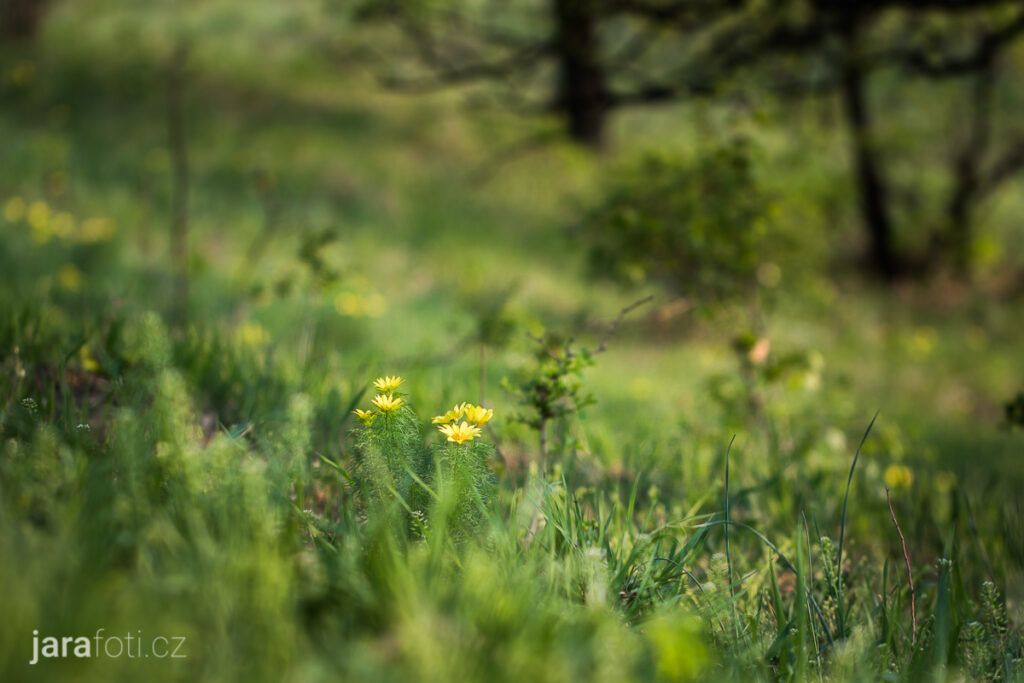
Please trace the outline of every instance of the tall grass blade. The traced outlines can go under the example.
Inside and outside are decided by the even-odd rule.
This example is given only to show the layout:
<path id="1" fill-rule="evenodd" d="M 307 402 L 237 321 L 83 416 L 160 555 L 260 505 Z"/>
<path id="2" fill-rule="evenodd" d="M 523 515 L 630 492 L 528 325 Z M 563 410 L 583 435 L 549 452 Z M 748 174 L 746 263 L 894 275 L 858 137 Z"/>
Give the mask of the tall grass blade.
<path id="1" fill-rule="evenodd" d="M 837 555 L 836 573 L 837 589 L 837 626 L 839 638 L 845 638 L 846 633 L 845 624 L 845 617 L 842 586 L 842 563 L 847 517 L 848 504 L 853 475 L 862 449 L 880 412 L 876 411 L 866 430 L 856 451 L 849 473 L 844 499 L 839 543 Z"/>

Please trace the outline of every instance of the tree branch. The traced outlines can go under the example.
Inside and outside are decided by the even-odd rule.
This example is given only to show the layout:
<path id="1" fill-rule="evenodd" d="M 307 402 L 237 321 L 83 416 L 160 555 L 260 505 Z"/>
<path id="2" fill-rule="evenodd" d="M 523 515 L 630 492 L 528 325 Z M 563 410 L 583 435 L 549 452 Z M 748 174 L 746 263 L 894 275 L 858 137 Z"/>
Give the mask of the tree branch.
<path id="1" fill-rule="evenodd" d="M 608 342 L 615 333 L 627 315 L 634 310 L 652 301 L 654 296 L 650 295 L 635 302 L 623 308 L 605 331 L 597 348 L 593 351 L 593 355 L 604 352 Z"/>
<path id="2" fill-rule="evenodd" d="M 917 73 L 934 78 L 960 77 L 975 73 L 994 61 L 1000 52 L 1007 47 L 1024 32 L 1024 11 L 1020 11 L 1015 18 L 1000 28 L 977 37 L 974 49 L 968 54 L 957 56 L 947 56 L 936 58 L 928 54 L 924 47 L 909 51 L 905 50 L 897 51 L 881 57 L 878 61 L 882 63 L 894 61 Z"/>

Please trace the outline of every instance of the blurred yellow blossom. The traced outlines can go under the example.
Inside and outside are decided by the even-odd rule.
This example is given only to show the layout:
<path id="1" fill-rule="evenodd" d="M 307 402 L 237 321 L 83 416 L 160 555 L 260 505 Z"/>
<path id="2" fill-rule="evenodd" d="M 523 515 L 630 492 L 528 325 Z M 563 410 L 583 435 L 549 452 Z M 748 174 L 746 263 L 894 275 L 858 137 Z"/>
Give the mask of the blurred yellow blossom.
<path id="1" fill-rule="evenodd" d="M 15 86 L 23 86 L 27 85 L 35 78 L 36 68 L 32 62 L 22 60 L 15 63 L 7 69 L 4 75 L 4 80 L 8 83 Z"/>
<path id="2" fill-rule="evenodd" d="M 80 241 L 88 243 L 104 241 L 109 239 L 113 236 L 114 230 L 113 224 L 108 218 L 102 217 L 94 217 L 83 221 L 80 227 L 79 237 Z"/>
<path id="3" fill-rule="evenodd" d="M 50 213 L 50 208 L 44 201 L 34 201 L 28 209 L 28 222 L 33 229 L 44 230 L 49 227 Z"/>
<path id="4" fill-rule="evenodd" d="M 645 400 L 651 397 L 656 387 L 650 378 L 645 376 L 636 376 L 631 379 L 627 390 L 630 397 L 634 400 L 640 401 Z"/>
<path id="5" fill-rule="evenodd" d="M 88 345 L 83 345 L 79 350 L 78 355 L 84 369 L 89 372 L 95 372 L 99 370 L 100 365 L 92 355 L 89 349 Z"/>
<path id="6" fill-rule="evenodd" d="M 42 228 L 33 227 L 32 232 L 32 237 L 33 241 L 40 245 L 48 243 L 53 237 L 52 233 L 48 227 L 40 227 Z"/>
<path id="7" fill-rule="evenodd" d="M 20 197 L 16 196 L 8 199 L 4 204 L 3 213 L 5 219 L 9 222 L 18 222 L 25 216 L 26 210 L 26 206 L 25 201 Z"/>
<path id="8" fill-rule="evenodd" d="M 387 301 L 381 294 L 374 293 L 364 299 L 364 309 L 367 315 L 371 317 L 382 317 L 387 311 Z"/>
<path id="9" fill-rule="evenodd" d="M 74 220 L 71 214 L 67 212 L 60 212 L 53 217 L 52 226 L 52 231 L 55 236 L 62 238 L 69 237 L 73 231 L 74 227 Z"/>
<path id="10" fill-rule="evenodd" d="M 250 321 L 240 326 L 238 334 L 242 342 L 247 345 L 254 346 L 260 346 L 266 343 L 269 339 L 269 335 L 264 327 L 258 323 Z"/>
<path id="11" fill-rule="evenodd" d="M 335 298 L 334 302 L 335 308 L 339 314 L 354 317 L 381 317 L 387 312 L 387 301 L 379 294 L 373 294 L 366 296 L 351 292 L 340 292 Z"/>
<path id="12" fill-rule="evenodd" d="M 62 288 L 72 291 L 76 291 L 80 287 L 83 277 L 81 271 L 72 264 L 66 264 L 59 269 L 57 276 L 57 281 Z"/>
<path id="13" fill-rule="evenodd" d="M 905 346 L 908 354 L 914 361 L 921 361 L 929 357 L 936 347 L 938 342 L 938 333 L 934 328 L 928 327 L 918 327 L 905 340 Z"/>
<path id="14" fill-rule="evenodd" d="M 335 308 L 339 314 L 355 317 L 361 315 L 363 310 L 361 297 L 355 294 L 348 292 L 341 292 L 335 298 L 334 302 Z"/>
<path id="15" fill-rule="evenodd" d="M 356 409 L 353 411 L 357 416 L 357 417 L 363 425 L 367 426 L 371 425 L 374 420 L 376 416 L 376 413 L 369 411 L 364 411 L 360 409 Z"/>
<path id="16" fill-rule="evenodd" d="M 905 466 L 893 464 L 887 467 L 884 473 L 884 481 L 889 488 L 898 489 L 909 488 L 913 482 L 913 473 L 911 469 Z"/>
<path id="17" fill-rule="evenodd" d="M 948 493 L 954 489 L 956 485 L 956 476 L 947 471 L 938 471 L 934 477 L 934 485 L 936 490 L 941 493 Z"/>

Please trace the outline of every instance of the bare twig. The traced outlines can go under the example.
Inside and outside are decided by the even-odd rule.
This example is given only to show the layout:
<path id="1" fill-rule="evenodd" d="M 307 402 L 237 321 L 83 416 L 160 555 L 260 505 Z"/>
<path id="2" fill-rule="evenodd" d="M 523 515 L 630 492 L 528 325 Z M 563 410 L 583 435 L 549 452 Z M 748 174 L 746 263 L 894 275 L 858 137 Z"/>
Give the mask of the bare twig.
<path id="1" fill-rule="evenodd" d="M 891 518 L 900 538 L 904 560 L 907 572 L 911 599 L 912 635 L 912 645 L 916 643 L 916 605 L 915 588 L 913 580 L 911 564 L 904 536 L 895 515 L 891 499 L 889 487 L 886 487 L 886 496 Z"/>
<path id="2" fill-rule="evenodd" d="M 461 84 L 488 79 L 506 79 L 516 72 L 530 67 L 549 52 L 550 46 L 546 41 L 537 44 L 527 45 L 499 59 L 474 61 L 443 67 L 438 64 L 443 60 L 432 58 L 434 68 L 430 76 L 418 78 L 401 78 L 393 77 L 385 80 L 385 84 L 391 88 L 418 93 L 435 91 Z"/>
<path id="3" fill-rule="evenodd" d="M 542 336 L 535 335 L 528 331 L 527 330 L 526 336 L 540 346 L 548 356 L 557 361 L 560 359 L 557 354 L 551 351 Z"/>
<path id="4" fill-rule="evenodd" d="M 615 333 L 623 321 L 626 315 L 645 304 L 650 302 L 654 299 L 654 295 L 649 295 L 620 310 L 619 314 L 613 322 L 609 325 L 601 339 L 599 346 L 593 352 L 594 355 L 604 352 L 607 344 L 610 339 Z"/>
<path id="5" fill-rule="evenodd" d="M 616 318 L 606 328 L 597 347 L 589 353 L 595 355 L 607 351 L 607 344 L 620 326 L 627 314 L 653 300 L 655 296 L 651 295 L 632 303 L 620 310 Z M 562 360 L 556 353 L 551 351 L 543 337 L 531 333 L 527 331 L 526 336 L 541 346 L 550 357 L 556 360 Z M 576 338 L 569 338 L 564 345 L 563 354 L 565 359 L 573 358 L 576 354 L 571 348 Z"/>

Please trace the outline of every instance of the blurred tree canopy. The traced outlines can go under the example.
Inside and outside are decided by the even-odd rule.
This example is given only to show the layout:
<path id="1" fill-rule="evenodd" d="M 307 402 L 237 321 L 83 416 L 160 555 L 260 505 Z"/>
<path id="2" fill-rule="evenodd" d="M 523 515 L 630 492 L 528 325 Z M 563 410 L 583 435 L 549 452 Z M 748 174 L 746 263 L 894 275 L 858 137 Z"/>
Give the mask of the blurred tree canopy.
<path id="1" fill-rule="evenodd" d="M 1024 9 L 1019 2 L 952 0 L 537 0 L 509 3 L 493 0 L 440 0 L 425 2 L 368 2 L 361 10 L 362 19 L 389 22 L 402 31 L 407 52 L 399 56 L 401 75 L 390 80 L 405 88 L 429 88 L 483 81 L 501 85 L 503 106 L 533 112 L 553 112 L 563 119 L 570 138 L 596 149 L 606 145 L 609 116 L 625 107 L 711 96 L 738 88 L 755 97 L 769 95 L 783 102 L 828 97 L 837 103 L 850 152 L 850 169 L 870 270 L 886 281 L 944 270 L 966 279 L 970 276 L 976 216 L 981 204 L 1024 166 L 1024 130 L 1013 117 L 1022 58 L 1013 51 L 1024 29 Z M 936 214 L 902 219 L 908 205 L 919 203 L 919 187 L 895 187 L 888 168 L 904 150 L 886 148 L 878 135 L 891 111 L 879 111 L 878 83 L 895 80 L 910 85 L 929 84 L 937 90 L 955 88 L 945 102 L 949 108 L 968 103 L 952 130 L 922 144 L 943 148 L 946 181 Z M 900 108 L 935 105 L 913 101 L 909 96 L 897 103 Z"/>

